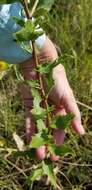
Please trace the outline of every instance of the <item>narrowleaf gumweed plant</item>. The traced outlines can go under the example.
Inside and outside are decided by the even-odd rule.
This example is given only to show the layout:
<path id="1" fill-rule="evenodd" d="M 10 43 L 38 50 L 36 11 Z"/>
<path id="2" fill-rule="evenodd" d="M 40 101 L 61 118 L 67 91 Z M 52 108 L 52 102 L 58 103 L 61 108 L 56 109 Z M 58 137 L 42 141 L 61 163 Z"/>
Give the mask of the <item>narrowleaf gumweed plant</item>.
<path id="1" fill-rule="evenodd" d="M 0 4 L 7 4 L 16 2 L 20 2 L 23 6 L 24 11 L 26 18 L 26 20 L 15 17 L 11 18 L 20 26 L 20 30 L 13 34 L 13 37 L 15 41 L 21 45 L 21 47 L 25 47 L 26 51 L 28 51 L 28 47 L 27 42 L 31 40 L 32 44 L 32 51 L 34 62 L 34 69 L 36 73 L 37 77 L 36 79 L 32 80 L 22 81 L 25 83 L 30 87 L 33 99 L 33 105 L 32 110 L 30 110 L 34 122 L 37 129 L 37 133 L 32 136 L 32 139 L 30 143 L 26 146 L 21 138 L 15 133 L 14 132 L 13 137 L 15 141 L 19 151 L 15 153 L 13 153 L 17 156 L 26 156 L 34 160 L 34 157 L 37 163 L 37 165 L 36 169 L 34 169 L 32 174 L 27 179 L 29 183 L 34 181 L 38 179 L 42 176 L 45 175 L 49 177 L 51 183 L 55 188 L 58 187 L 57 180 L 57 179 L 54 172 L 54 167 L 53 162 L 49 160 L 49 156 L 52 154 L 53 155 L 62 156 L 66 154 L 71 152 L 69 148 L 64 144 L 63 145 L 65 134 L 65 129 L 71 125 L 71 120 L 73 119 L 73 115 L 69 114 L 65 116 L 56 115 L 53 115 L 54 106 L 49 106 L 48 101 L 49 94 L 54 82 L 52 78 L 52 72 L 53 68 L 61 61 L 56 60 L 53 64 L 49 64 L 46 62 L 41 65 L 39 63 L 37 52 L 35 45 L 35 40 L 40 36 L 44 33 L 43 32 L 40 28 L 41 19 L 43 19 L 44 15 L 44 13 L 49 11 L 51 8 L 54 2 L 54 0 L 34 0 L 36 1 L 28 0 L 0 0 Z M 40 147 L 41 146 L 46 146 L 47 155 L 45 160 L 39 161 L 36 160 L 34 152 L 35 149 Z M 62 145 L 58 146 L 57 147 L 54 143 L 53 134 L 53 129 L 61 129 L 62 131 Z M 8 64 L 2 61 L 0 61 L 0 71 L 2 71 L 8 68 Z M 45 82 L 47 86 L 45 90 L 43 83 L 43 75 L 45 75 Z"/>

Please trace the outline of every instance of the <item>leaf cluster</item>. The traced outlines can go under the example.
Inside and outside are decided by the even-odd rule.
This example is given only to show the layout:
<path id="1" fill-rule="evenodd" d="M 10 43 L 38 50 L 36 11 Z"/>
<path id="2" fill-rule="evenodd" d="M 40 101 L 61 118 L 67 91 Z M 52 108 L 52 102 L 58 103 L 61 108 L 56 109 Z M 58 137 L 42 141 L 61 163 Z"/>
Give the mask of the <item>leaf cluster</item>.
<path id="1" fill-rule="evenodd" d="M 18 42 L 30 41 L 34 41 L 40 36 L 44 33 L 43 32 L 35 21 L 33 23 L 31 20 L 27 20 L 25 23 L 24 20 L 16 18 L 17 17 L 13 17 L 17 24 L 19 24 L 22 28 L 20 30 L 13 34 L 14 39 Z"/>

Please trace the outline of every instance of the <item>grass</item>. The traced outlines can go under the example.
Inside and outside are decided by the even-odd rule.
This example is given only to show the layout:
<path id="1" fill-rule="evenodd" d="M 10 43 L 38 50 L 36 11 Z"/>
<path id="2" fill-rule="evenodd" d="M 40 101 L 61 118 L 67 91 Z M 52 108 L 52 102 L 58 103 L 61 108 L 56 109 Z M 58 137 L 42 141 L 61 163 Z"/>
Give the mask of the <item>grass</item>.
<path id="1" fill-rule="evenodd" d="M 83 123 L 86 131 L 86 134 L 83 138 L 75 134 L 72 129 L 68 129 L 66 136 L 66 143 L 70 148 L 71 146 L 73 151 L 72 155 L 62 157 L 56 165 L 59 169 L 58 176 L 58 181 L 62 186 L 62 190 L 92 190 L 92 112 L 91 108 L 92 102 L 92 31 L 92 0 L 62 0 L 64 1 L 58 0 L 58 2 L 54 5 L 53 9 L 50 13 L 49 17 L 44 21 L 44 27 L 47 33 L 56 44 L 60 54 L 62 53 L 62 58 L 64 66 L 65 66 L 68 78 L 73 89 L 77 100 L 90 107 L 89 110 L 84 104 L 83 106 L 79 105 L 81 111 Z M 22 105 L 18 90 L 18 82 L 16 78 L 15 74 L 12 67 L 9 72 L 5 78 L 0 81 L 0 148 L 5 148 L 9 147 L 16 148 L 15 144 L 12 138 L 12 132 L 16 130 L 18 134 L 23 135 L 24 129 L 24 120 L 25 114 L 23 105 Z M 42 181 L 36 182 L 31 186 L 26 182 L 26 176 L 29 176 L 33 168 L 33 164 L 30 160 L 23 157 L 16 158 L 13 155 L 8 157 L 7 151 L 0 152 L 0 190 L 40 190 L 47 190 L 51 188 L 46 185 L 45 179 L 42 179 Z"/>

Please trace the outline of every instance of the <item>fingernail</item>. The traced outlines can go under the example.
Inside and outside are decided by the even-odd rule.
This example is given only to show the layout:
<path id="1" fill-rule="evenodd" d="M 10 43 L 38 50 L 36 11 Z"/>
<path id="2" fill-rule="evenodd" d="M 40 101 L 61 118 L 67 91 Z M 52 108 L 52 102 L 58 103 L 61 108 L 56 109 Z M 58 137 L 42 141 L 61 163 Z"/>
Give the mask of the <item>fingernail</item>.
<path id="1" fill-rule="evenodd" d="M 85 131 L 82 125 L 80 125 L 79 128 L 79 133 L 82 135 L 86 134 L 85 133 Z"/>

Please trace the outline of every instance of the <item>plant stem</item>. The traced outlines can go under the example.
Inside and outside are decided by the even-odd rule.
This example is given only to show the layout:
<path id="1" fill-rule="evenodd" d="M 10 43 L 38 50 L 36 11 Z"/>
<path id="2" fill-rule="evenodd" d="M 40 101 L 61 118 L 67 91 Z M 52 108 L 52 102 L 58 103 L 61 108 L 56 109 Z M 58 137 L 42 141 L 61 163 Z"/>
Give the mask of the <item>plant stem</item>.
<path id="1" fill-rule="evenodd" d="M 40 89 L 42 98 L 43 98 L 46 103 L 46 107 L 47 105 L 46 98 L 44 88 L 41 74 L 38 72 L 37 73 L 37 77 L 39 81 L 40 85 Z M 37 68 L 39 64 L 38 59 L 36 52 L 35 44 L 36 43 L 32 42 L 33 52 L 33 57 L 35 65 L 35 68 Z"/>
<path id="2" fill-rule="evenodd" d="M 28 0 L 23 0 L 23 5 L 26 15 L 28 19 L 31 19 L 30 14 L 30 12 L 28 8 Z"/>
<path id="3" fill-rule="evenodd" d="M 43 100 L 43 106 L 46 108 L 47 112 L 48 112 L 48 105 L 47 98 L 46 97 L 43 83 L 42 76 L 39 72 L 35 73 L 37 74 L 37 79 L 39 80 L 40 88 L 40 93 Z M 27 0 L 24 0 L 23 3 L 24 8 L 26 15 L 28 19 L 32 19 L 32 17 L 35 11 L 37 5 L 39 1 L 37 0 L 35 0 L 32 11 L 31 15 L 28 8 L 28 4 Z M 34 64 L 34 68 L 37 68 L 39 64 L 39 63 L 36 51 L 35 43 L 36 42 L 32 41 L 33 55 Z M 49 125 L 50 118 L 50 114 L 48 113 L 47 116 L 47 124 Z"/>

